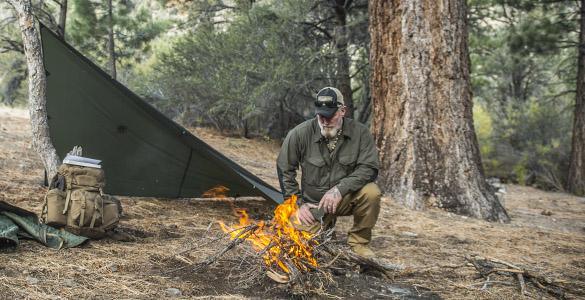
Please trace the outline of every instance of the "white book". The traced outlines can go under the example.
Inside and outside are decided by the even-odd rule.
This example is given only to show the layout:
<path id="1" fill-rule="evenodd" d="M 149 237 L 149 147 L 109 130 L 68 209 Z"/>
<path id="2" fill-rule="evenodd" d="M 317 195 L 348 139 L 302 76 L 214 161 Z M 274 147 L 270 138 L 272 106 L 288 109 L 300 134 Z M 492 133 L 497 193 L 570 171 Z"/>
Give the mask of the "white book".
<path id="1" fill-rule="evenodd" d="M 83 166 L 88 167 L 97 168 L 101 168 L 101 160 L 94 159 L 80 156 L 70 155 L 68 154 L 63 161 L 63 163 L 73 165 Z"/>

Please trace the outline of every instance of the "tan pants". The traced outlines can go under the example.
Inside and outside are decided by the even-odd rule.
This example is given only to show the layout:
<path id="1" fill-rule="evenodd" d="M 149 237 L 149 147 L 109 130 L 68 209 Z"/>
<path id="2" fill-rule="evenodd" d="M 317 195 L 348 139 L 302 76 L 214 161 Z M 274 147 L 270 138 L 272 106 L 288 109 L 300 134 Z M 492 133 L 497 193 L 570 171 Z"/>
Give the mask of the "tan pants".
<path id="1" fill-rule="evenodd" d="M 352 244 L 366 244 L 370 242 L 373 228 L 377 221 L 380 209 L 380 204 L 381 192 L 378 186 L 374 183 L 368 183 L 358 191 L 345 195 L 337 208 L 336 214 L 325 214 L 322 219 L 322 223 L 319 222 L 319 215 L 321 215 L 317 209 L 311 209 L 313 215 L 318 222 L 308 226 L 300 224 L 295 224 L 295 227 L 301 230 L 316 233 L 321 227 L 330 228 L 334 226 L 336 221 L 336 216 L 346 216 L 353 215 L 354 219 L 353 227 L 349 230 L 347 243 Z"/>

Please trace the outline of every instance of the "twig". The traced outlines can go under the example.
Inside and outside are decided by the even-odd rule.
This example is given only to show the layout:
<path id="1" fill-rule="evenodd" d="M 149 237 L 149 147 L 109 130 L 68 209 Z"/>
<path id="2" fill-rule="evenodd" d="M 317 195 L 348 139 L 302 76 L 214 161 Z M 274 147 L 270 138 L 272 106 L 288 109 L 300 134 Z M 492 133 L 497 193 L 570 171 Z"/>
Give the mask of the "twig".
<path id="1" fill-rule="evenodd" d="M 338 254 L 328 263 L 322 266 L 322 268 L 326 268 L 330 267 L 340 256 L 342 254 L 340 253 Z"/>
<path id="2" fill-rule="evenodd" d="M 489 274 L 486 280 L 481 289 L 484 290 L 486 289 L 490 280 Z"/>
<path id="3" fill-rule="evenodd" d="M 493 258 L 488 258 L 478 257 L 478 258 L 489 261 L 505 265 L 512 268 L 519 270 L 521 270 L 521 268 L 513 264 L 499 259 Z"/>
<path id="4" fill-rule="evenodd" d="M 259 227 L 256 225 L 249 225 L 251 226 L 244 227 L 242 231 L 223 249 L 215 255 L 209 258 L 204 262 L 198 265 L 194 271 L 201 269 L 210 265 L 227 252 L 232 249 L 236 246 L 241 243 Z"/>
<path id="5" fill-rule="evenodd" d="M 512 285 L 514 284 L 509 282 L 503 281 L 487 281 L 487 280 L 484 282 L 480 282 L 467 285 L 466 287 L 471 287 L 479 285 L 500 284 L 505 285 Z M 483 286 L 482 289 L 484 289 Z"/>
<path id="6" fill-rule="evenodd" d="M 204 262 L 197 264 L 193 271 L 198 271 L 210 265 L 216 261 L 227 252 L 235 247 L 239 244 L 245 241 L 246 237 L 252 233 L 259 227 L 255 225 L 250 225 L 241 229 L 241 232 L 239 232 L 235 239 L 231 240 L 229 244 L 223 249 L 219 252 L 212 256 L 207 258 Z M 167 272 L 165 273 L 173 273 L 183 269 L 191 265 L 187 265 Z"/>
<path id="7" fill-rule="evenodd" d="M 520 273 L 516 273 L 516 275 L 518 279 L 520 286 L 520 290 L 522 295 L 526 295 L 526 287 L 523 275 Z"/>
<path id="8" fill-rule="evenodd" d="M 525 272 L 524 270 L 518 269 L 502 269 L 496 268 L 492 270 L 495 272 L 507 272 L 520 274 L 524 274 Z"/>

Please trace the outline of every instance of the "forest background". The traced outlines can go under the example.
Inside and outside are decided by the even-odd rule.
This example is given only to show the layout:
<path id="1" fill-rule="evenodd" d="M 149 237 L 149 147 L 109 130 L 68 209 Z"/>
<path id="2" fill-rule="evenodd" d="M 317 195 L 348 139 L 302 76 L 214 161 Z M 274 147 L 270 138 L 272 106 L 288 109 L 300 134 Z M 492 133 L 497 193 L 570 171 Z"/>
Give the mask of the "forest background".
<path id="1" fill-rule="evenodd" d="M 368 1 L 310 1 L 302 0 L 266 1 L 110 0 L 49 0 L 33 1 L 37 17 L 115 78 L 182 125 L 212 127 L 228 135 L 282 139 L 292 127 L 313 115 L 314 94 L 324 86 L 339 86 L 353 108 L 352 117 L 368 125 L 371 119 L 368 13 Z M 469 0 L 468 4 L 470 57 L 474 107 L 474 121 L 486 176 L 550 190 L 563 190 L 568 172 L 576 88 L 579 5 L 576 1 L 522 0 Z M 0 2 L 0 103 L 9 106 L 27 106 L 27 72 L 19 30 L 13 12 L 7 4 Z"/>

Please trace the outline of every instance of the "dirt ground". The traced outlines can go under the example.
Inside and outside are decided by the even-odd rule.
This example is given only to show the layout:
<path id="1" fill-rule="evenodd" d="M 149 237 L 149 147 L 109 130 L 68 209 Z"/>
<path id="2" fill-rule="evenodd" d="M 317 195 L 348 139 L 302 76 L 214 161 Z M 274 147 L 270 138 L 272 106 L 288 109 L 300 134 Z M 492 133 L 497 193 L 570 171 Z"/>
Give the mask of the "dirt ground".
<path id="1" fill-rule="evenodd" d="M 24 241 L 14 250 L 0 250 L 0 299 L 137 298 L 164 298 L 178 296 L 188 298 L 287 298 L 283 286 L 268 284 L 245 289 L 238 286 L 232 275 L 242 270 L 222 268 L 222 261 L 201 273 L 192 272 L 191 264 L 199 262 L 218 249 L 215 243 L 202 244 L 202 237 L 216 234 L 220 231 L 217 221 L 236 222 L 236 217 L 232 216 L 232 206 L 248 208 L 253 218 L 267 218 L 274 207 L 261 199 L 223 200 L 132 198 L 123 196 L 122 201 L 126 215 L 121 222 L 121 229 L 133 236 L 133 241 L 121 242 L 105 239 L 77 248 L 55 251 L 32 241 Z M 400 207 L 387 198 L 383 198 L 383 208 L 371 245 L 382 261 L 400 267 L 388 282 L 427 289 L 446 299 L 515 299 L 521 297 L 517 279 L 500 275 L 494 284 L 487 285 L 465 258 L 470 255 L 479 255 L 506 261 L 550 278 L 561 285 L 570 300 L 585 296 L 585 199 L 562 193 L 547 192 L 524 186 L 507 185 L 504 204 L 512 219 L 510 224 L 489 223 L 436 210 L 413 211 Z M 32 148 L 27 111 L 0 107 L 0 199 L 38 213 L 46 189 L 42 186 L 42 164 Z M 277 186 L 274 164 L 278 145 L 272 141 L 226 138 L 204 129 L 194 129 L 195 134 L 271 184 Z M 532 284 L 527 283 L 528 298 L 555 298 Z M 351 219 L 343 218 L 338 224 L 339 237 L 351 226 Z M 332 297 L 360 298 L 359 294 L 333 294 Z M 347 279 L 339 282 L 346 285 L 359 285 L 361 281 Z M 236 252 L 226 254 L 227 259 L 237 256 Z M 378 286 L 383 283 L 372 279 Z"/>

